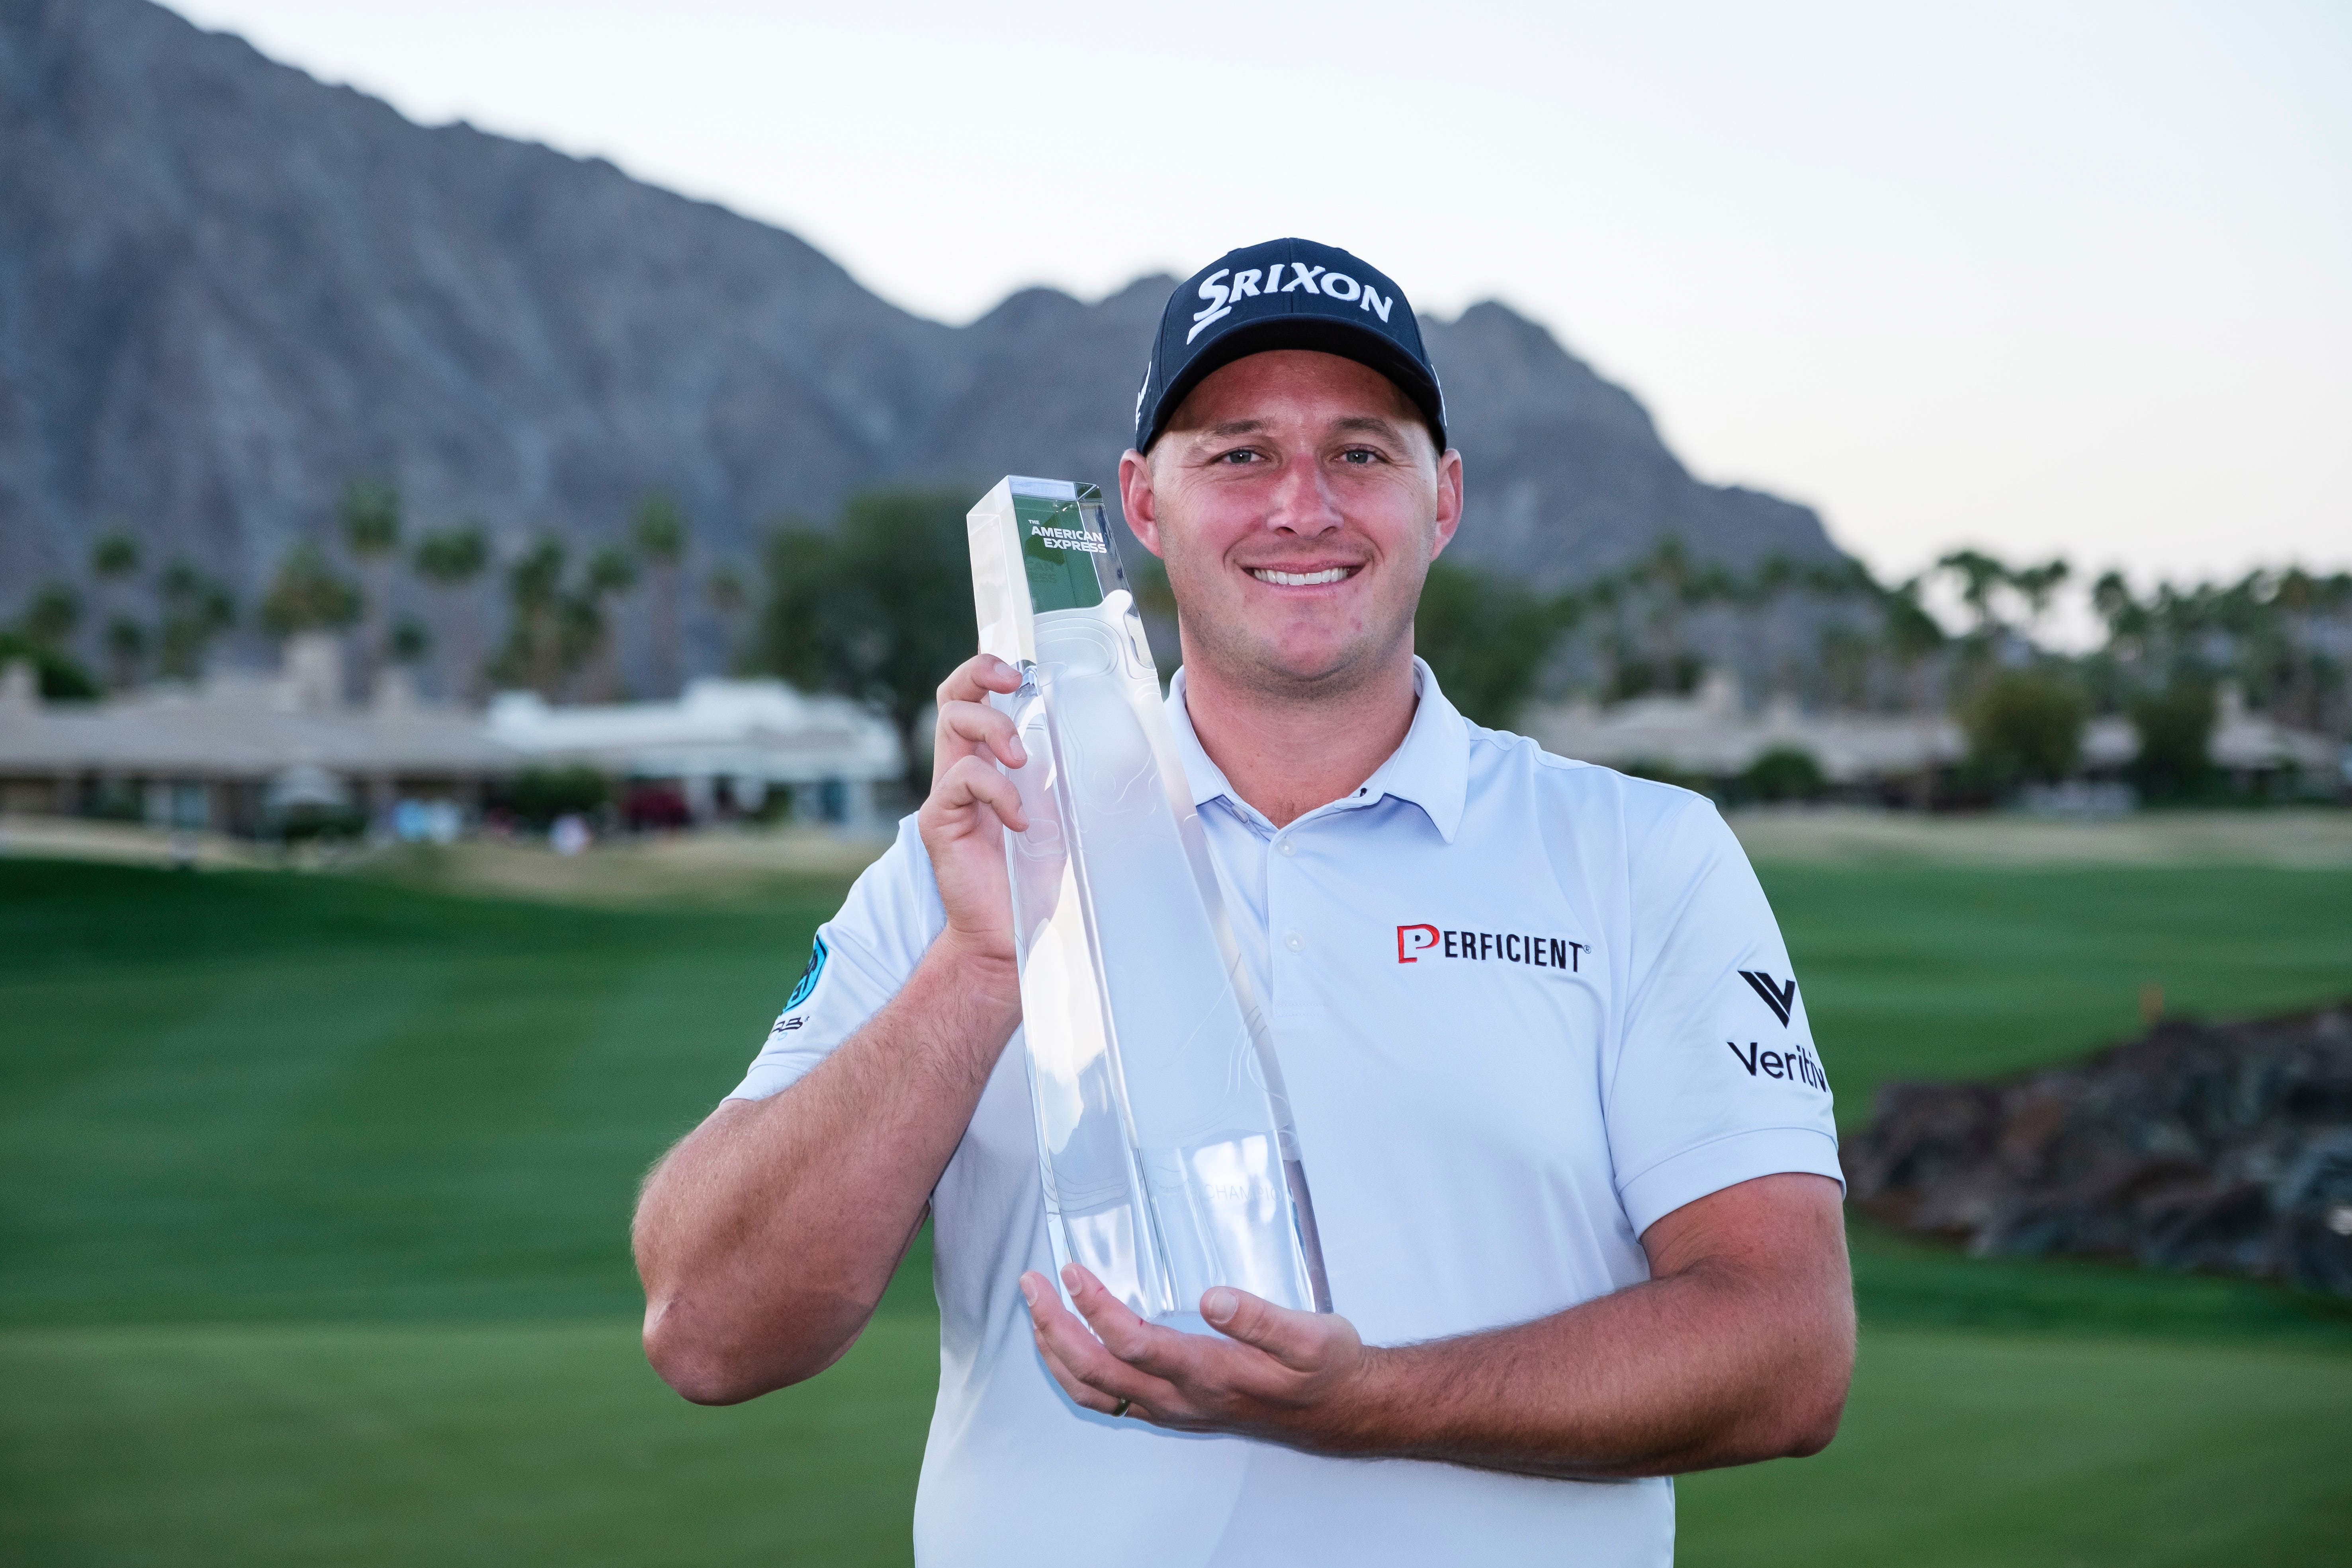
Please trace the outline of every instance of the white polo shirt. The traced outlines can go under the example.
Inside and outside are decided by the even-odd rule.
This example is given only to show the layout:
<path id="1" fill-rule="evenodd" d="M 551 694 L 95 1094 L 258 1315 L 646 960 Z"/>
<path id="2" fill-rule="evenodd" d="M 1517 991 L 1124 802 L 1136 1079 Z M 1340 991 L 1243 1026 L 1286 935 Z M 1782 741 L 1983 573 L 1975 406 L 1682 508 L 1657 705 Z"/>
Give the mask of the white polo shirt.
<path id="1" fill-rule="evenodd" d="M 1774 1172 L 1839 1176 L 1830 1095 L 1777 923 L 1738 843 L 1703 796 L 1546 754 L 1530 740 L 1467 723 L 1417 660 L 1418 709 L 1404 742 L 1359 791 L 1278 829 L 1234 793 L 1191 729 L 1179 672 L 1167 704 L 1238 940 L 1273 1029 L 1316 1207 L 1334 1306 L 1373 1344 L 1392 1345 L 1518 1323 L 1644 1280 L 1640 1235 L 1653 1221 L 1712 1191 Z M 1177 1435 L 1081 1410 L 1055 1384 L 1035 1351 L 1017 1277 L 1053 1268 L 1018 1033 L 988 1081 L 965 1136 L 931 1195 L 942 1370 L 913 1525 L 923 1568 L 1046 1568 L 1065 1564 L 1667 1563 L 1673 1555 L 1672 1483 L 1547 1481 L 1412 1460 L 1330 1459 L 1238 1437 Z M 735 1098 L 772 1096 L 797 1079 L 894 995 L 944 922 L 936 886 L 911 816 L 890 850 L 860 878 Z"/>

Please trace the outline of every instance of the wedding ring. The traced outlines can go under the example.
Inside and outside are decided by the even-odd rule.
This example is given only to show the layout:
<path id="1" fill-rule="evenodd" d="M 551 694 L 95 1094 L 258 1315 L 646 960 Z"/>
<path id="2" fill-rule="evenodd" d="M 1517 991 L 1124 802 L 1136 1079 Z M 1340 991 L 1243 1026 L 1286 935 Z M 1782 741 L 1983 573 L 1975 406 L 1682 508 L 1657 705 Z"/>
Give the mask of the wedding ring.
<path id="1" fill-rule="evenodd" d="M 1124 1416 L 1133 1402 L 1128 1398 L 1121 1398 L 1115 1408 L 1110 1414 L 1116 1418 Z"/>

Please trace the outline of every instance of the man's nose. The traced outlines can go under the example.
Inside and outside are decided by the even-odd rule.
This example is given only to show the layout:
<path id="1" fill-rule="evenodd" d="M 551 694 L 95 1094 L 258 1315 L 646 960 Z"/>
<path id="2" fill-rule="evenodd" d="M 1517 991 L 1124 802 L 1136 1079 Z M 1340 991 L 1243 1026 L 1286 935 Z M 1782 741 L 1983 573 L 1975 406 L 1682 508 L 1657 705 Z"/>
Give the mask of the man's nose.
<path id="1" fill-rule="evenodd" d="M 1306 536 L 1318 535 L 1339 527 L 1344 521 L 1320 462 L 1287 463 L 1277 478 L 1266 522 L 1267 527 Z"/>

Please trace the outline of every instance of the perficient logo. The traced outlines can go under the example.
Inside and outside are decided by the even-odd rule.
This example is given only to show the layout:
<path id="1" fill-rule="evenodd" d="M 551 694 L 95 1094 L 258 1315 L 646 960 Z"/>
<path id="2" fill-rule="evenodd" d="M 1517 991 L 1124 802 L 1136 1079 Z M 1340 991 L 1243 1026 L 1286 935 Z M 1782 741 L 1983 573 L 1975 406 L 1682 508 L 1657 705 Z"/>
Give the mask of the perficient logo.
<path id="1" fill-rule="evenodd" d="M 1591 949 L 1587 943 L 1566 938 L 1513 931 L 1499 932 L 1444 929 L 1432 924 L 1414 923 L 1397 926 L 1398 963 L 1418 963 L 1423 957 L 1508 963 L 1580 973 L 1580 953 Z"/>

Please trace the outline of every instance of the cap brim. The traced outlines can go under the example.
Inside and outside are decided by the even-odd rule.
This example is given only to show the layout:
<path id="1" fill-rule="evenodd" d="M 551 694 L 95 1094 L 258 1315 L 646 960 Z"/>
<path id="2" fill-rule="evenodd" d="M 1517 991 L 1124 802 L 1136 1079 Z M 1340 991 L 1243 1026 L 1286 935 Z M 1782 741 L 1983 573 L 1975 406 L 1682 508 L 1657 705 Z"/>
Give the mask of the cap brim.
<path id="1" fill-rule="evenodd" d="M 1211 374 L 1237 360 L 1259 353 L 1290 349 L 1328 353 L 1360 363 L 1389 378 L 1416 407 L 1442 453 L 1446 443 L 1442 395 L 1431 375 L 1387 335 L 1354 322 L 1327 315 L 1303 313 L 1259 318 L 1234 324 L 1197 350 L 1160 399 L 1158 416 L 1141 447 L 1147 451 L 1157 441 L 1191 392 Z"/>

